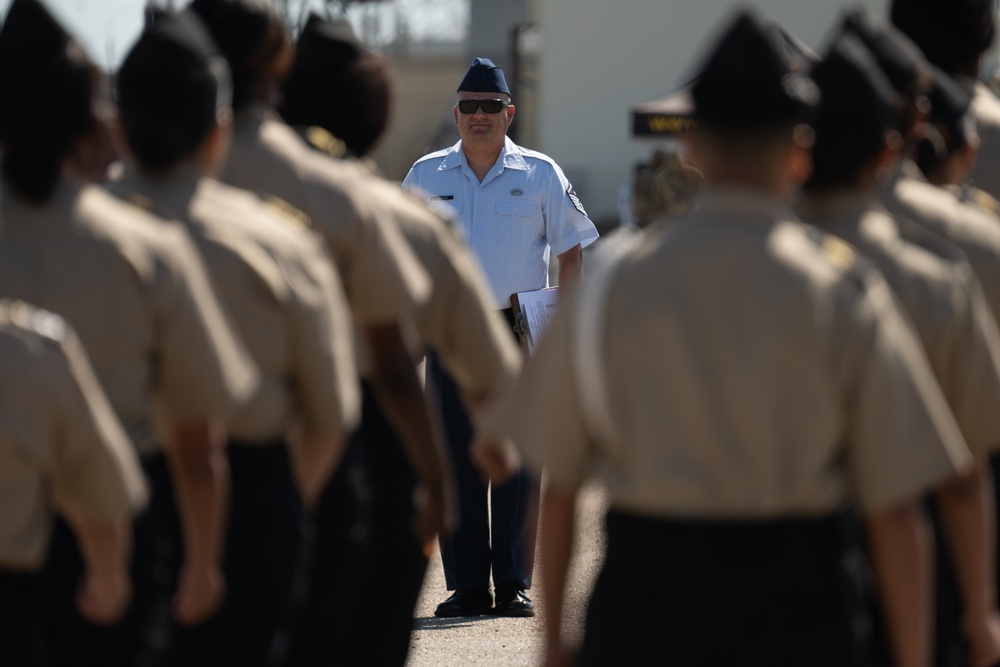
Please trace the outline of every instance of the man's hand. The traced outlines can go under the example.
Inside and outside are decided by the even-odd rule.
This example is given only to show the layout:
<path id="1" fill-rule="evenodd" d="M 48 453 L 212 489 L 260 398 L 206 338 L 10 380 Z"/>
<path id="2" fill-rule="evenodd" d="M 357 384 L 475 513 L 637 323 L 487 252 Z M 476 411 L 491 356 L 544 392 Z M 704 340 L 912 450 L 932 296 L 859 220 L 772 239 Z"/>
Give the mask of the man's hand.
<path id="1" fill-rule="evenodd" d="M 85 620 L 97 625 L 114 625 L 121 617 L 127 608 L 131 599 L 131 584 L 127 573 L 123 571 L 109 577 L 99 575 L 93 571 L 88 569 L 85 573 L 80 585 L 77 596 L 77 608 Z"/>
<path id="2" fill-rule="evenodd" d="M 178 590 L 173 602 L 173 616 L 180 625 L 190 626 L 202 623 L 216 613 L 224 600 L 225 592 L 225 579 L 219 567 L 193 567 L 185 565 L 181 573 Z"/>
<path id="3" fill-rule="evenodd" d="M 969 648 L 969 667 L 992 667 L 1000 661 L 1000 615 L 996 611 L 982 619 L 966 619 L 963 625 L 964 634 L 968 642 Z"/>
<path id="4" fill-rule="evenodd" d="M 510 480 L 521 469 L 521 457 L 515 446 L 510 440 L 496 441 L 481 439 L 476 439 L 471 446 L 470 456 L 473 463 L 485 477 L 494 483 L 501 484 Z"/>

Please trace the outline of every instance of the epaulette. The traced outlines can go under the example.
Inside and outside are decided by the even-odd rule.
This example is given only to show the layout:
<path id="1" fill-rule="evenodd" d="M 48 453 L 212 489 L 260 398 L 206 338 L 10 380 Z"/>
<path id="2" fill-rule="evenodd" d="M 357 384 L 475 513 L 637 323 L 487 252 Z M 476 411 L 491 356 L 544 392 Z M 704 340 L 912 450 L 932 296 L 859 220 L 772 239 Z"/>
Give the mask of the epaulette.
<path id="1" fill-rule="evenodd" d="M 976 187 L 971 187 L 966 190 L 966 200 L 971 204 L 975 205 L 994 216 L 1000 216 L 1000 202 L 990 194 Z"/>
<path id="2" fill-rule="evenodd" d="M 318 126 L 309 126 L 305 131 L 304 135 L 309 144 L 318 150 L 334 158 L 339 159 L 345 157 L 348 152 L 346 143 L 323 128 Z"/>
<path id="3" fill-rule="evenodd" d="M 857 254 L 851 245 L 836 236 L 828 234 L 820 244 L 820 249 L 823 254 L 831 263 L 835 267 L 844 271 L 848 271 L 854 267 L 857 261 Z"/>
<path id="4" fill-rule="evenodd" d="M 17 326 L 58 342 L 64 339 L 68 330 L 68 326 L 64 319 L 55 313 L 33 307 L 19 300 L 9 301 L 0 302 L 0 310 L 8 321 Z"/>
<path id="5" fill-rule="evenodd" d="M 262 195 L 261 200 L 267 207 L 270 213 L 276 217 L 283 220 L 296 227 L 302 229 L 309 229 L 313 226 L 309 215 L 284 200 L 272 195 Z"/>

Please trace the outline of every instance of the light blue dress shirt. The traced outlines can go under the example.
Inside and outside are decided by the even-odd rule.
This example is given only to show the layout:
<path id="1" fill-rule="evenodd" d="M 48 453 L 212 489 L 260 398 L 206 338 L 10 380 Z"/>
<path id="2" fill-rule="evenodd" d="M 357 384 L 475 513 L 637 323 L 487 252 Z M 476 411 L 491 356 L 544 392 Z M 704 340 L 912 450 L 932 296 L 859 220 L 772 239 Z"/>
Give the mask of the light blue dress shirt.
<path id="1" fill-rule="evenodd" d="M 481 183 L 470 168 L 460 142 L 450 148 L 429 154 L 416 162 L 403 182 L 403 187 L 421 191 L 435 205 L 446 205 L 459 221 L 466 240 L 475 253 L 488 280 L 498 309 L 509 307 L 512 293 L 548 287 L 547 264 L 551 253 L 562 254 L 578 244 L 585 247 L 597 239 L 598 233 L 560 167 L 546 155 L 520 147 L 506 137 L 505 145 L 493 167 Z"/>

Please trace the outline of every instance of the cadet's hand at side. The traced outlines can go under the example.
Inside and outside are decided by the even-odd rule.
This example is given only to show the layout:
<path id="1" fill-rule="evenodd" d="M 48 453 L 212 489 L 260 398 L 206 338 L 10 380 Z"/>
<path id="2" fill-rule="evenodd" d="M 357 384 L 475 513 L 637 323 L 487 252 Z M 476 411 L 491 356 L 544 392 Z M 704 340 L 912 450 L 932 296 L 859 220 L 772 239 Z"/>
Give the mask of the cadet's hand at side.
<path id="1" fill-rule="evenodd" d="M 182 625 L 196 625 L 202 623 L 214 614 L 221 605 L 225 595 L 225 583 L 224 576 L 218 567 L 193 567 L 185 566 L 182 571 L 177 592 L 173 602 L 173 614 L 176 621 Z"/>
<path id="2" fill-rule="evenodd" d="M 476 439 L 471 446 L 470 456 L 474 464 L 484 476 L 494 483 L 502 483 L 510 480 L 521 467 L 520 455 L 512 442 L 508 440 L 498 442 L 489 440 Z"/>
<path id="3" fill-rule="evenodd" d="M 455 505 L 453 497 L 446 491 L 444 486 L 439 484 L 432 487 L 423 484 L 418 487 L 416 494 L 417 515 L 414 525 L 414 530 L 424 550 L 425 554 L 429 554 L 434 540 L 439 533 L 449 533 L 453 531 L 457 522 L 454 509 Z"/>
<path id="4" fill-rule="evenodd" d="M 77 605 L 80 613 L 87 621 L 99 625 L 113 625 L 119 620 L 127 608 L 131 598 L 131 586 L 127 573 L 121 572 L 111 577 L 103 577 L 87 570 L 81 582 L 77 597 Z"/>

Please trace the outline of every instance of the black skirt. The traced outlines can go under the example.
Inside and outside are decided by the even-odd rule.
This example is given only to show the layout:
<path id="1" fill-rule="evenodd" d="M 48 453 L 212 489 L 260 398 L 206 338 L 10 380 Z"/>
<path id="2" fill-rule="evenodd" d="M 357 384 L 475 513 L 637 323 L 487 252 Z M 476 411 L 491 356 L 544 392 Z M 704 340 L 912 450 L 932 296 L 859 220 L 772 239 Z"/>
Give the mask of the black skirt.
<path id="1" fill-rule="evenodd" d="M 727 665 L 774 667 L 851 667 L 870 664 L 869 636 L 872 625 L 864 600 L 864 583 L 856 563 L 860 549 L 842 517 L 740 522 L 681 521 L 646 518 L 613 510 L 607 515 L 607 558 L 592 595 L 580 665 L 630 664 L 711 667 Z"/>

